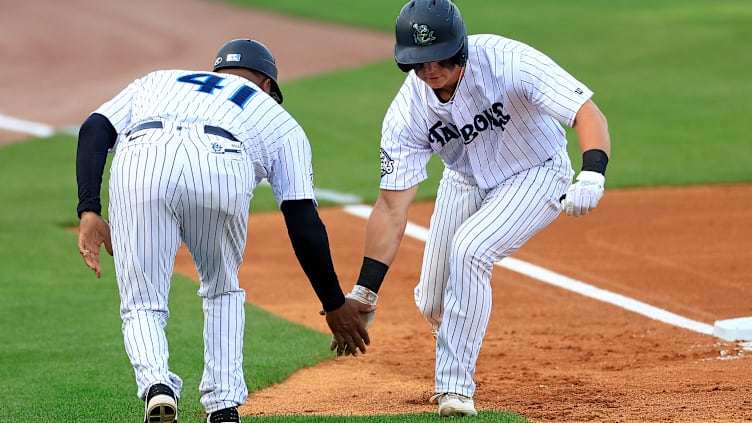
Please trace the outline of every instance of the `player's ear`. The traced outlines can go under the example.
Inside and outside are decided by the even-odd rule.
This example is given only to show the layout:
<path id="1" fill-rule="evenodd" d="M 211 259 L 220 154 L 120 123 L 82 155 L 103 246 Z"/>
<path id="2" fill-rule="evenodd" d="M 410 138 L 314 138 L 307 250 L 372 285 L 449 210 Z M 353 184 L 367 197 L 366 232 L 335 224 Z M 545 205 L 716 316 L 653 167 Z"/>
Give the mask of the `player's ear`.
<path id="1" fill-rule="evenodd" d="M 261 89 L 268 94 L 270 94 L 272 90 L 272 82 L 270 78 L 266 77 L 265 77 L 262 82 L 260 86 Z"/>

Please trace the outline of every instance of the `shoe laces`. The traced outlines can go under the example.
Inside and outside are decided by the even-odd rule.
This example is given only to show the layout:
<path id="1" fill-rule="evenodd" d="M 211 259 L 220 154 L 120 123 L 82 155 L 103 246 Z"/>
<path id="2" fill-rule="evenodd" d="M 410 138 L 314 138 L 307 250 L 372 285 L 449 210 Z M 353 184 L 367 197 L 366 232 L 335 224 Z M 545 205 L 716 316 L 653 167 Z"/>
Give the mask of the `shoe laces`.
<path id="1" fill-rule="evenodd" d="M 453 398 L 457 399 L 463 403 L 469 400 L 470 398 L 460 394 L 452 393 L 438 393 L 430 397 L 429 402 L 432 403 L 436 402 L 438 399 L 438 403 L 440 404 L 449 400 Z"/>
<path id="2" fill-rule="evenodd" d="M 164 384 L 158 383 L 159 384 L 152 385 L 149 389 L 146 398 L 147 401 L 155 396 L 160 395 L 167 395 L 171 397 L 175 398 L 175 395 L 172 389 L 168 386 Z"/>

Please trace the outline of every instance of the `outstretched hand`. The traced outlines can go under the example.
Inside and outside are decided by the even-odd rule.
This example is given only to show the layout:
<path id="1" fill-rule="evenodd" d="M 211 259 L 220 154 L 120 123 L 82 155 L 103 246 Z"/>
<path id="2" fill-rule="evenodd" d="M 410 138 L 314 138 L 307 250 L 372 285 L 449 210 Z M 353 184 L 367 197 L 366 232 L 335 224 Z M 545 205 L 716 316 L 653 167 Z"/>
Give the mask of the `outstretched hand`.
<path id="1" fill-rule="evenodd" d="M 101 277 L 100 256 L 100 248 L 103 243 L 106 250 L 112 257 L 113 253 L 112 244 L 109 224 L 98 214 L 93 212 L 83 212 L 81 216 L 78 241 L 78 249 L 86 265 L 94 271 L 99 279 Z"/>
<path id="2" fill-rule="evenodd" d="M 370 339 L 367 331 L 360 319 L 361 312 L 366 313 L 373 310 L 375 307 L 361 303 L 360 301 L 347 297 L 345 303 L 337 309 L 325 313 L 325 317 L 333 335 L 332 350 L 336 349 L 338 356 L 349 354 L 356 356 L 359 349 L 364 355 L 366 352 L 366 345 L 370 345 Z"/>

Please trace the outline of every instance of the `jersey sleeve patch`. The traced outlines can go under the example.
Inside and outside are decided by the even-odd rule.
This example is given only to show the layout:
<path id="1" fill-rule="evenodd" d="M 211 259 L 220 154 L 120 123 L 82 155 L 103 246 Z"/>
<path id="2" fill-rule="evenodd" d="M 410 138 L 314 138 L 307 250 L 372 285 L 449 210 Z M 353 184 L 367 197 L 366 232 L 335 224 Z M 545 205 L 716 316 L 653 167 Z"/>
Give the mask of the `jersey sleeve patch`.
<path id="1" fill-rule="evenodd" d="M 390 174 L 394 172 L 394 162 L 385 150 L 386 149 L 380 148 L 381 170 L 381 175 L 382 177 L 387 174 Z"/>

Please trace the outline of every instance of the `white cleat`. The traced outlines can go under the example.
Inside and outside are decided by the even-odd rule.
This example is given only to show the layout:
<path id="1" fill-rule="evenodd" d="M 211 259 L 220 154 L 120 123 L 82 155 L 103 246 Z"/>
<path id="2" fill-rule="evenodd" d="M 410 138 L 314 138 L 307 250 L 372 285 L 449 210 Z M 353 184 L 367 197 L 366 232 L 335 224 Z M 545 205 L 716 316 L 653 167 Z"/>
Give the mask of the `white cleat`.
<path id="1" fill-rule="evenodd" d="M 477 415 L 473 399 L 459 394 L 451 393 L 441 393 L 435 395 L 430 398 L 430 402 L 433 402 L 438 399 L 439 408 L 438 409 L 439 416 L 444 417 L 454 417 L 473 416 Z"/>

